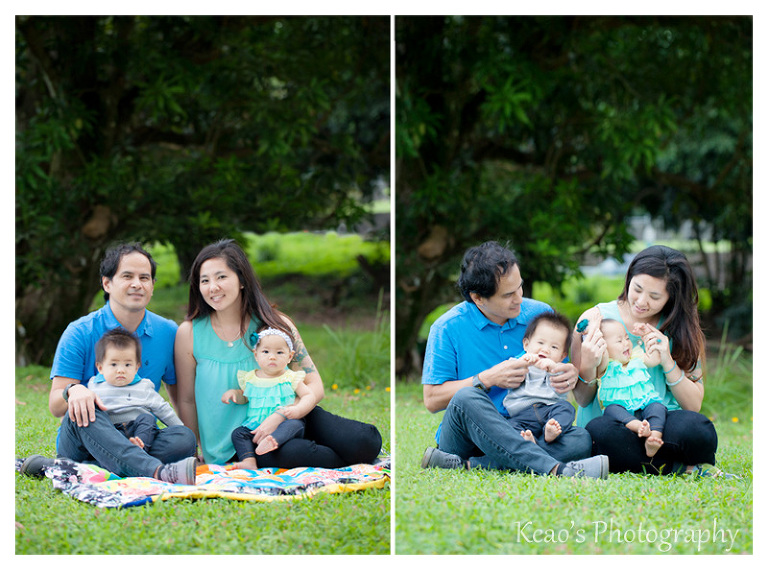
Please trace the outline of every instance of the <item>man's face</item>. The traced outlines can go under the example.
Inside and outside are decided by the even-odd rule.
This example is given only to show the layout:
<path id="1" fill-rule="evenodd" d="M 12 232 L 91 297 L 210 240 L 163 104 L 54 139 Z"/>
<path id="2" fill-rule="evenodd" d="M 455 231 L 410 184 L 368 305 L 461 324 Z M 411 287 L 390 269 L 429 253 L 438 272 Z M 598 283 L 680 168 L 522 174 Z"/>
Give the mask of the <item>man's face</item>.
<path id="1" fill-rule="evenodd" d="M 144 255 L 138 252 L 133 252 L 122 256 L 115 275 L 110 279 L 103 276 L 102 281 L 104 290 L 109 294 L 109 302 L 113 309 L 120 309 L 132 312 L 144 310 L 149 303 L 153 294 L 154 282 L 151 275 L 151 265 L 149 259 Z"/>
<path id="2" fill-rule="evenodd" d="M 497 324 L 502 325 L 509 320 L 519 316 L 523 293 L 522 286 L 523 282 L 518 265 L 514 266 L 499 278 L 496 294 L 488 298 L 482 297 L 474 293 L 470 293 L 472 299 L 480 310 L 488 319 Z"/>

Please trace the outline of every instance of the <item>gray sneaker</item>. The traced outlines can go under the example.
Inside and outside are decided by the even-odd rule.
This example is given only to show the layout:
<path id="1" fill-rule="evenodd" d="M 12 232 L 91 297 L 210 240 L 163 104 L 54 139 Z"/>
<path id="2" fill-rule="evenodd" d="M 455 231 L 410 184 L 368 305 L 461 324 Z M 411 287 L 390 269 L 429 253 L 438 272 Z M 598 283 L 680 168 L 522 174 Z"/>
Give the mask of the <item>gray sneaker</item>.
<path id="1" fill-rule="evenodd" d="M 609 461 L 607 455 L 598 455 L 581 460 L 569 462 L 564 465 L 560 474 L 564 476 L 575 477 L 587 477 L 603 479 L 607 478 L 609 470 Z"/>
<path id="2" fill-rule="evenodd" d="M 162 481 L 170 483 L 188 485 L 195 485 L 196 481 L 196 477 L 197 459 L 193 456 L 173 463 L 161 465 L 157 472 L 156 478 Z"/>
<path id="3" fill-rule="evenodd" d="M 40 455 L 29 455 L 23 462 L 19 470 L 22 475 L 41 477 L 45 475 L 45 469 L 54 466 L 54 458 L 50 458 Z"/>
<path id="4" fill-rule="evenodd" d="M 422 468 L 436 467 L 448 469 L 461 469 L 465 468 L 465 464 L 461 457 L 457 455 L 451 454 L 429 446 L 425 451 L 421 463 Z"/>

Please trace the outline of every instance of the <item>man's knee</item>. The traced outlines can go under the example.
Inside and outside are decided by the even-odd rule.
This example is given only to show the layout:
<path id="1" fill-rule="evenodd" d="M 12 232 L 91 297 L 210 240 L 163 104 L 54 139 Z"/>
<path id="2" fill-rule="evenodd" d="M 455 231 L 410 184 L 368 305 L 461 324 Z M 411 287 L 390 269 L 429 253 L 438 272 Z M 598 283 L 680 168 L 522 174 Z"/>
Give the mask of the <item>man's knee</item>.
<path id="1" fill-rule="evenodd" d="M 459 389 L 454 395 L 449 403 L 449 405 L 466 408 L 466 407 L 479 404 L 492 403 L 488 397 L 487 394 L 475 387 L 471 387 L 467 386 Z"/>

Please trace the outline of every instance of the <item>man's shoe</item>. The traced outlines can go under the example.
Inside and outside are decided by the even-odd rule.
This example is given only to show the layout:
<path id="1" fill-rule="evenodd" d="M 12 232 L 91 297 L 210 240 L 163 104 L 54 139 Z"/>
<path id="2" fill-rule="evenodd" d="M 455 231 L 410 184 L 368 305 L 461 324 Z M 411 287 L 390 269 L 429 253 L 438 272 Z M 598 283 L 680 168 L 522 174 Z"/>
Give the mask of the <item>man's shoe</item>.
<path id="1" fill-rule="evenodd" d="M 191 485 L 195 485 L 196 481 L 196 476 L 197 460 L 194 456 L 173 463 L 161 465 L 157 471 L 156 478 L 162 481 L 175 484 Z"/>
<path id="2" fill-rule="evenodd" d="M 20 473 L 29 476 L 33 476 L 40 477 L 44 476 L 44 469 L 53 466 L 55 459 L 46 457 L 41 455 L 31 455 L 25 459 L 20 468 Z"/>
<path id="3" fill-rule="evenodd" d="M 577 477 L 588 477 L 602 479 L 607 478 L 609 471 L 609 461 L 607 455 L 598 455 L 581 460 L 569 462 L 564 465 L 560 474 L 564 476 Z"/>
<path id="4" fill-rule="evenodd" d="M 457 455 L 451 454 L 432 447 L 430 447 L 425 450 L 421 463 L 422 468 L 436 467 L 448 469 L 461 469 L 465 468 L 464 460 Z"/>

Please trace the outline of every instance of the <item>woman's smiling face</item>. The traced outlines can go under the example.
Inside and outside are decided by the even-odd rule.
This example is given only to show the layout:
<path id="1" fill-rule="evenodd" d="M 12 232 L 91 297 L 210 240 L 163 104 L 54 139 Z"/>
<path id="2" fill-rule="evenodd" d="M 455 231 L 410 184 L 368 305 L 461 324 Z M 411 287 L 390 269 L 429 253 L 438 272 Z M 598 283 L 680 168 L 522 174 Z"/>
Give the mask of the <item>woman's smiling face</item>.
<path id="1" fill-rule="evenodd" d="M 627 303 L 632 317 L 640 321 L 646 322 L 659 315 L 669 299 L 669 295 L 667 291 L 667 284 L 665 279 L 657 278 L 644 274 L 639 274 L 631 278 L 627 294 Z"/>
<path id="2" fill-rule="evenodd" d="M 221 258 L 212 258 L 201 264 L 199 284 L 201 293 L 206 303 L 217 312 L 230 307 L 234 302 L 239 302 L 241 286 L 238 276 Z"/>

